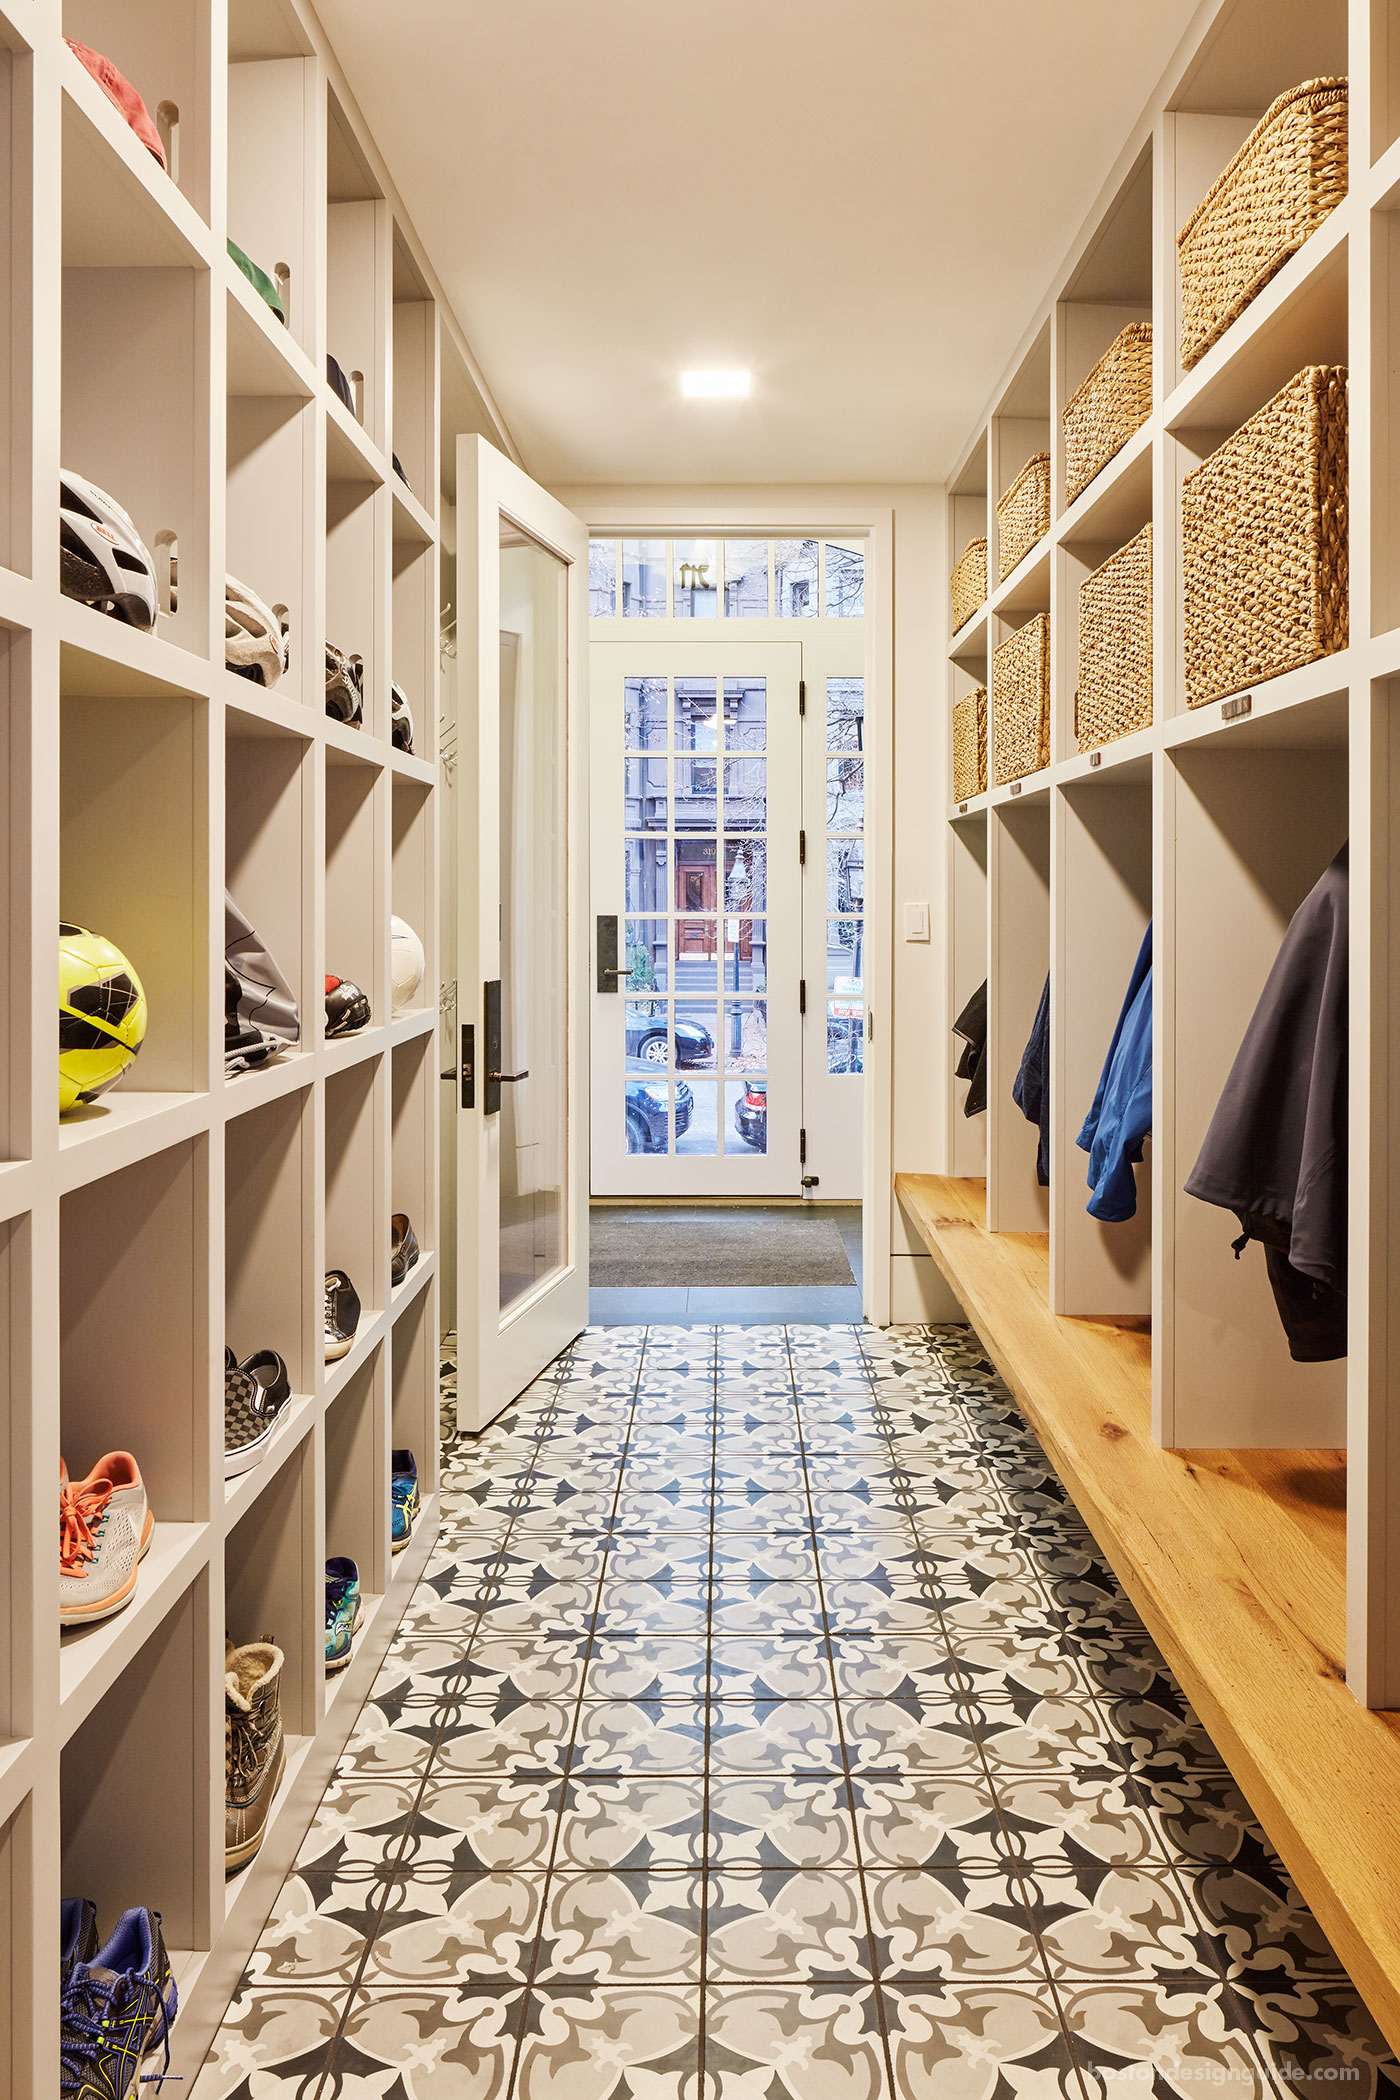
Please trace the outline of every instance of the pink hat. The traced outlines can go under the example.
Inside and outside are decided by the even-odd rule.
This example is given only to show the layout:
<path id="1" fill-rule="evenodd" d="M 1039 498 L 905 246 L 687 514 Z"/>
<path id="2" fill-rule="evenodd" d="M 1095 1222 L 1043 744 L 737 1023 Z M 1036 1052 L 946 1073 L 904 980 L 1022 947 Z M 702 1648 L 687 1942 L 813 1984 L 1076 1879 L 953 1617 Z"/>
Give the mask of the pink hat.
<path id="1" fill-rule="evenodd" d="M 163 169 L 167 169 L 166 154 L 145 103 L 136 90 L 107 58 L 69 37 L 66 42 Z"/>

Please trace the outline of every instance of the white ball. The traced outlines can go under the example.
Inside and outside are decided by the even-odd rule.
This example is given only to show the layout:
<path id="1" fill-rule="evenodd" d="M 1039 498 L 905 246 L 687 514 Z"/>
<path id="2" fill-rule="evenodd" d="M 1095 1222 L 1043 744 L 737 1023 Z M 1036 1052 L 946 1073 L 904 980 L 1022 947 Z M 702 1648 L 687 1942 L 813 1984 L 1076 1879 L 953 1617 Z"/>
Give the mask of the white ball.
<path id="1" fill-rule="evenodd" d="M 411 1006 L 422 983 L 425 969 L 425 956 L 421 941 L 412 928 L 401 918 L 394 916 L 391 920 L 391 975 L 393 1012 L 399 1012 Z"/>

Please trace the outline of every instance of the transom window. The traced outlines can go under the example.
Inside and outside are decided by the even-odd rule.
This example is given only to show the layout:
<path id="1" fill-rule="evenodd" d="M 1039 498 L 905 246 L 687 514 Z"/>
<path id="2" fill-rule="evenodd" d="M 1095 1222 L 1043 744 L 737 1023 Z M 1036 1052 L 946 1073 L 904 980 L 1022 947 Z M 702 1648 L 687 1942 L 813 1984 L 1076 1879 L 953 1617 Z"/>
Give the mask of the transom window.
<path id="1" fill-rule="evenodd" d="M 666 618 L 704 620 L 863 618 L 864 609 L 864 543 L 810 538 L 596 538 L 589 540 L 590 613 L 596 619 Z"/>

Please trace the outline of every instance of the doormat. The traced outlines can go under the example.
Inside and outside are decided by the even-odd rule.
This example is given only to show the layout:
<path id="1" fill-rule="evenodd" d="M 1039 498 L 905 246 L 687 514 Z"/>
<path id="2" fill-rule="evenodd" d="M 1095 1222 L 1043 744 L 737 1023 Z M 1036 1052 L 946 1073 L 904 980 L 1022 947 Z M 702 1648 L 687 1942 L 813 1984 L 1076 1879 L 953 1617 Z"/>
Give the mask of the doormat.
<path id="1" fill-rule="evenodd" d="M 720 1209 L 705 1217 L 671 1217 L 662 1209 L 643 1213 L 594 1209 L 590 1219 L 590 1283 L 601 1288 L 702 1287 L 727 1288 L 853 1284 L 855 1279 L 837 1228 L 830 1218 L 792 1210 L 767 1210 L 755 1213 Z"/>

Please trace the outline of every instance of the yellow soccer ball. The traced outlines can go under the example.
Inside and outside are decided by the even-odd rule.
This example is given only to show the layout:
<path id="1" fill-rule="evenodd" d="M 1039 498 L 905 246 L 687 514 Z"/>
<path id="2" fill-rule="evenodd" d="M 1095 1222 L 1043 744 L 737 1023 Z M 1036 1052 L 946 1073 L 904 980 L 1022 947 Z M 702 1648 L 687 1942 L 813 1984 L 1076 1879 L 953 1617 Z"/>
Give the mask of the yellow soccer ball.
<path id="1" fill-rule="evenodd" d="M 135 1058 L 147 1030 L 147 1004 L 139 978 L 125 955 L 105 937 L 73 924 L 59 925 L 59 1051 L 60 1113 L 91 1103 L 113 1085 Z"/>

